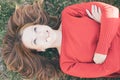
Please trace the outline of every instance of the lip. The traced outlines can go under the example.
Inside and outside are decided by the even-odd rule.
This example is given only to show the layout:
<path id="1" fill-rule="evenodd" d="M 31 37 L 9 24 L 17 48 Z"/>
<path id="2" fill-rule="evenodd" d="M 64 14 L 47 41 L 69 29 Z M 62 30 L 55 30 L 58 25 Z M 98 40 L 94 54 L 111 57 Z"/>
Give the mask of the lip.
<path id="1" fill-rule="evenodd" d="M 50 33 L 51 32 L 47 31 L 48 35 L 49 38 Z"/>
<path id="2" fill-rule="evenodd" d="M 47 29 L 47 35 L 48 33 L 47 40 L 49 38 L 50 34 L 50 33 Z"/>

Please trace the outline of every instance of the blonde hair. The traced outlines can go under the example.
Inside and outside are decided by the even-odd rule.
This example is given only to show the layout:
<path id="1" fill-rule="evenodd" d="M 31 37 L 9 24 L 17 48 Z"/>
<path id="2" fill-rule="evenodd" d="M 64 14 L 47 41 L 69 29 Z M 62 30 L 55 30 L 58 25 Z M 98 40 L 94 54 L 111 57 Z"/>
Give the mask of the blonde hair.
<path id="1" fill-rule="evenodd" d="M 34 4 L 30 5 L 30 4 L 22 6 L 16 9 L 12 16 L 9 19 L 7 27 L 7 31 L 5 36 L 3 40 L 3 44 L 4 44 L 2 52 L 2 56 L 6 65 L 9 70 L 15 71 L 28 78 L 31 78 L 36 77 L 37 80 L 51 80 L 49 79 L 59 77 L 59 72 L 58 74 L 59 66 L 59 56 L 56 57 L 56 55 L 53 59 L 49 59 L 43 56 L 39 55 L 40 52 L 38 52 L 34 50 L 27 49 L 23 44 L 21 40 L 20 30 L 30 25 L 40 24 L 43 25 L 49 25 L 49 22 L 51 19 L 43 9 L 42 6 L 42 2 L 35 1 Z M 55 21 L 55 18 L 54 19 Z"/>

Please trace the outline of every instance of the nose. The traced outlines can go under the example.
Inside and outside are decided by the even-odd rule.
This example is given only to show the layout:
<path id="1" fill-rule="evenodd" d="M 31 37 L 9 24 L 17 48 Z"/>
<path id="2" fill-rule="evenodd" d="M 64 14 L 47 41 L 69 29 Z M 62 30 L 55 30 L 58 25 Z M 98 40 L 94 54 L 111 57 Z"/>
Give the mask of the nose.
<path id="1" fill-rule="evenodd" d="M 37 33 L 37 37 L 42 39 L 46 39 L 48 36 L 48 31 L 46 30 L 47 31 L 42 31 L 39 33 Z"/>

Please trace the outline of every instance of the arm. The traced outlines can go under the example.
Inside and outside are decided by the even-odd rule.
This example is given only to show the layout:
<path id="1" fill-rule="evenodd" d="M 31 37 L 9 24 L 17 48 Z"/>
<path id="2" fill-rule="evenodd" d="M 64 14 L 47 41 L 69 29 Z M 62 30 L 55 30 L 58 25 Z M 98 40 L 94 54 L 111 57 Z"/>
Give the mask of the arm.
<path id="1" fill-rule="evenodd" d="M 93 6 L 91 7 L 92 11 L 90 13 L 90 11 L 86 9 L 86 12 L 90 18 L 100 23 L 101 23 L 101 9 L 95 5 L 91 5 Z M 108 9 L 106 8 L 107 12 L 106 10 L 106 13 L 109 12 L 107 16 L 107 17 L 114 18 L 118 17 L 118 10 L 116 10 L 116 8 L 110 5 L 104 4 L 108 6 L 107 7 L 110 7 Z M 95 53 L 95 54 L 93 59 L 95 63 L 100 64 L 104 62 L 106 58 L 107 55 L 98 53 Z M 114 13 L 113 14 L 113 12 L 114 12 Z M 103 22 L 103 24 L 104 24 L 104 23 Z"/>
<path id="2" fill-rule="evenodd" d="M 92 5 L 92 12 L 90 13 L 89 10 L 86 10 L 86 11 L 89 17 L 92 18 L 94 20 L 102 24 L 104 24 L 104 21 L 103 22 L 101 22 L 101 11 L 99 7 L 97 7 L 96 5 Z M 118 9 L 110 5 L 105 4 L 106 5 L 106 13 L 107 15 L 106 15 L 106 18 L 118 18 L 118 14 L 119 12 L 118 12 Z M 95 54 L 93 59 L 95 63 L 100 64 L 103 63 L 105 60 L 107 55 L 106 54 L 97 53 L 97 52 Z M 99 41 L 99 43 L 96 50 L 101 46 L 100 43 L 102 43 Z M 101 30 L 101 32 L 105 30 L 105 27 L 104 30 Z M 102 19 L 105 18 L 102 16 L 103 18 Z M 104 37 L 104 35 L 102 37 Z M 104 45 L 102 45 L 103 47 Z M 107 30 L 107 28 L 106 29 Z M 116 29 L 118 29 L 116 28 Z M 106 37 L 106 35 L 105 36 Z M 108 25 L 109 26 L 109 25 Z M 113 25 L 114 26 L 114 25 Z M 115 29 L 115 28 L 114 28 Z M 108 30 L 109 31 L 109 30 Z M 117 31 L 117 30 L 116 30 Z M 113 34 L 114 35 L 114 34 Z M 98 50 L 99 51 L 99 50 Z"/>
<path id="3" fill-rule="evenodd" d="M 106 8 L 102 11 L 101 22 L 100 33 L 98 42 L 97 47 L 95 52 L 98 53 L 106 55 L 107 54 L 110 47 L 110 45 L 112 41 L 118 30 L 119 24 L 119 12 L 118 8 L 115 7 L 107 4 L 104 4 L 104 8 Z"/>
<path id="4" fill-rule="evenodd" d="M 63 17 L 64 19 L 63 20 L 68 18 L 66 17 L 78 17 L 87 16 L 86 9 L 93 13 L 94 13 L 91 9 L 92 5 L 95 5 L 101 9 L 102 13 L 101 20 L 100 33 L 98 42 L 95 53 L 96 58 L 100 57 L 97 55 L 100 55 L 101 53 L 102 59 L 103 59 L 105 60 L 107 53 L 110 47 L 110 45 L 113 39 L 116 34 L 118 27 L 119 23 L 118 16 L 119 12 L 118 8 L 115 7 L 104 3 L 98 2 L 91 2 L 89 3 L 85 3 L 73 5 L 66 8 L 63 12 Z M 104 58 L 102 57 L 104 56 Z"/>
<path id="5" fill-rule="evenodd" d="M 60 57 L 60 66 L 63 72 L 70 75 L 83 78 L 91 78 L 104 77 L 109 75 L 119 70 L 119 60 L 120 56 L 119 58 L 118 54 L 114 53 L 116 54 L 111 53 L 109 54 L 106 61 L 102 64 L 87 63 L 83 63 L 79 62 L 76 60 L 72 58 L 68 55 L 62 53 Z"/>
<path id="6" fill-rule="evenodd" d="M 70 56 L 65 54 L 67 53 L 62 53 L 60 57 L 60 65 L 63 72 L 73 76 L 82 77 L 90 78 L 101 77 L 111 74 L 114 72 L 118 71 L 119 67 L 119 62 L 115 62 L 118 61 L 119 61 L 117 57 L 118 57 L 117 55 L 114 57 L 115 54 L 110 55 L 110 53 L 107 58 L 109 58 L 105 61 L 106 62 L 102 64 L 86 63 L 82 63 L 70 57 L 68 57 Z M 65 24 L 67 25 L 69 23 L 64 22 L 65 21 L 70 19 L 68 18 L 78 17 L 87 16 L 86 11 L 86 9 L 90 10 L 92 4 L 90 3 L 91 4 L 87 3 L 83 3 L 81 4 L 72 5 L 72 6 L 66 8 L 62 13 L 62 20 L 64 23 Z M 94 5 L 98 6 L 102 9 L 105 7 L 97 3 L 94 3 Z M 111 56 L 113 57 L 108 57 Z M 105 25 L 104 27 L 106 27 Z"/>
<path id="7" fill-rule="evenodd" d="M 92 5 L 96 5 L 98 8 L 99 6 L 102 12 L 101 20 L 100 33 L 97 47 L 95 52 L 97 53 L 106 54 L 107 54 L 108 50 L 110 47 L 110 45 L 113 39 L 116 34 L 118 27 L 119 20 L 118 19 L 119 12 L 118 8 L 112 6 L 101 2 L 88 2 L 90 3 L 85 3 L 72 5 L 65 8 L 62 13 L 63 17 L 62 16 L 63 20 L 62 18 L 63 22 L 64 20 L 69 18 L 70 17 L 78 17 L 87 16 L 86 9 L 90 11 L 91 13 L 91 7 Z"/>

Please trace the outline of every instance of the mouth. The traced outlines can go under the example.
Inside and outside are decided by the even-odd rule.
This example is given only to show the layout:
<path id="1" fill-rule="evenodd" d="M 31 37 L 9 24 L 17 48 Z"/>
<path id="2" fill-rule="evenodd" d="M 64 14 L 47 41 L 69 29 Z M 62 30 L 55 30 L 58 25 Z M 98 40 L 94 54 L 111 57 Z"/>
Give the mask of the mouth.
<path id="1" fill-rule="evenodd" d="M 47 31 L 47 39 L 46 37 L 47 41 L 49 41 L 50 33 L 47 29 L 46 33 Z"/>
<path id="2" fill-rule="evenodd" d="M 48 36 L 47 37 L 48 39 L 49 35 L 49 31 L 48 30 L 46 31 Z"/>

